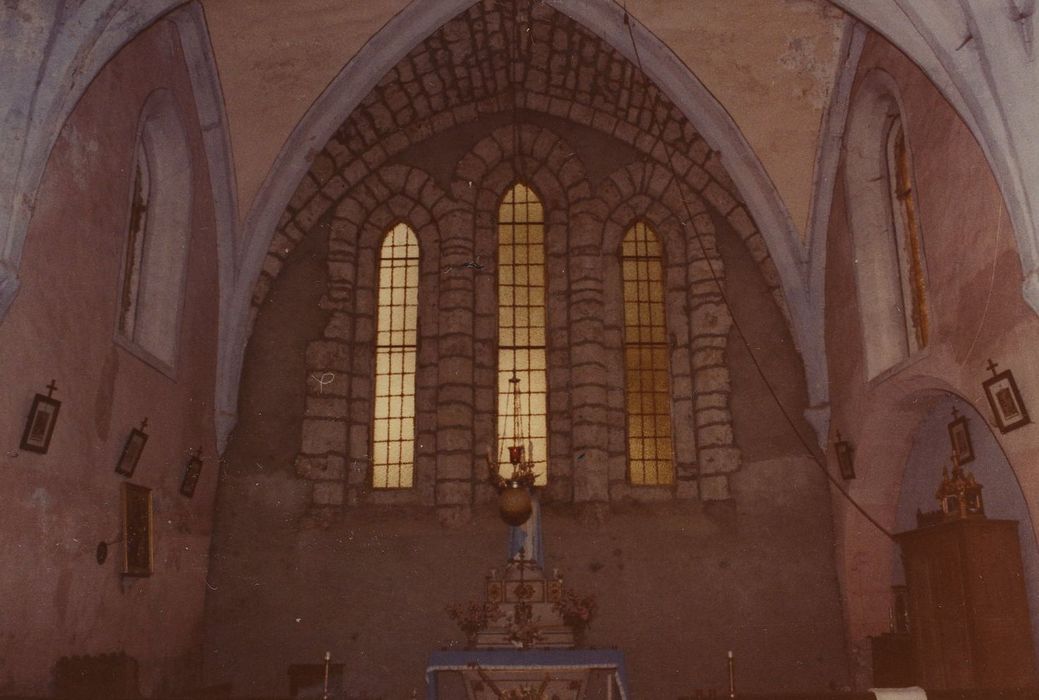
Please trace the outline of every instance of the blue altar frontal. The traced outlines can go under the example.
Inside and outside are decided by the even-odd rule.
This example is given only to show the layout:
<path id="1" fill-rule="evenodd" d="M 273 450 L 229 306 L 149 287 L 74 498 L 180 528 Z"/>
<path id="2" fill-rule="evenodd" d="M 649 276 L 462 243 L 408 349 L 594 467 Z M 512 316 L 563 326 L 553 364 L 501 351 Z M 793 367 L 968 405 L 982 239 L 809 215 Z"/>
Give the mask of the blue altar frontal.
<path id="1" fill-rule="evenodd" d="M 543 649 L 479 649 L 460 651 L 444 651 L 432 653 L 426 670 L 427 700 L 494 700 L 521 690 L 536 691 L 528 697 L 558 698 L 562 700 L 630 700 L 623 652 L 612 649 L 597 650 Z"/>

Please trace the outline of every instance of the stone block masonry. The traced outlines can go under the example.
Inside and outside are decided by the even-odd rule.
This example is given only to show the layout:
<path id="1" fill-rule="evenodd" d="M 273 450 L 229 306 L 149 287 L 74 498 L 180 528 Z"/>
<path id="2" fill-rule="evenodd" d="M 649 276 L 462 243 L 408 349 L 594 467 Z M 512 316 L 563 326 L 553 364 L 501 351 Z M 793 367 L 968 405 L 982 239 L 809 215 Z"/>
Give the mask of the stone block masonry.
<path id="1" fill-rule="evenodd" d="M 741 467 L 731 413 L 727 344 L 732 321 L 721 297 L 726 275 L 715 241 L 715 219 L 731 227 L 743 241 L 781 309 L 785 308 L 768 249 L 720 160 L 665 95 L 620 54 L 566 16 L 539 2 L 529 16 L 513 17 L 488 0 L 474 5 L 410 52 L 378 84 L 315 157 L 280 222 L 254 293 L 253 304 L 261 305 L 294 246 L 330 211 L 327 290 L 320 306 L 330 312 L 326 329 L 307 348 L 306 405 L 296 474 L 314 482 L 313 507 L 320 510 L 366 503 L 413 503 L 437 508 L 443 523 L 465 522 L 472 505 L 490 496 L 482 487 L 485 453 L 496 437 L 497 211 L 503 194 L 518 181 L 530 186 L 544 204 L 549 428 L 549 500 L 600 503 L 616 500 L 660 500 L 660 488 L 644 489 L 628 484 L 619 243 L 632 224 L 643 220 L 660 236 L 664 250 L 675 484 L 664 489 L 666 498 L 715 500 L 731 498 L 728 476 Z M 370 465 L 378 259 L 383 236 L 400 221 L 414 229 L 420 245 L 419 320 L 416 394 L 414 488 L 389 492 L 371 488 Z M 566 135 L 581 132 L 630 150 L 636 157 L 609 171 Z M 516 20 L 530 29 L 512 75 L 505 59 Z M 526 115 L 516 127 L 485 127 L 483 119 L 511 120 L 516 106 Z M 568 125 L 562 131 L 544 126 L 552 120 Z M 419 150 L 426 154 L 423 168 L 414 164 Z"/>

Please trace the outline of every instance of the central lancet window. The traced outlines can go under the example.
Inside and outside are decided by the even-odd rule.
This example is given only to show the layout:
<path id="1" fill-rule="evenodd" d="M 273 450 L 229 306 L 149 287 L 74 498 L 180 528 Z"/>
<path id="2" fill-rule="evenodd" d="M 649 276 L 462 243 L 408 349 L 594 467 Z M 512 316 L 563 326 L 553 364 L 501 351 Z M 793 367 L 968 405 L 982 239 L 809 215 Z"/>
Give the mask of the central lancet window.
<path id="1" fill-rule="evenodd" d="M 641 485 L 668 485 L 674 482 L 671 427 L 668 337 L 665 318 L 663 275 L 660 245 L 654 232 L 644 223 L 636 223 L 628 232 L 623 240 L 621 254 L 624 303 L 624 344 L 626 379 L 627 445 L 630 482 Z"/>
<path id="2" fill-rule="evenodd" d="M 501 447 L 516 444 L 515 423 L 511 418 L 516 411 L 510 403 L 513 399 L 509 380 L 519 378 L 519 430 L 524 433 L 527 457 L 535 462 L 536 483 L 544 485 L 547 480 L 547 457 L 548 453 L 545 306 L 544 221 L 542 205 L 531 189 L 518 183 L 505 196 L 499 211 L 498 240 L 498 418 L 497 434 Z"/>
<path id="3" fill-rule="evenodd" d="M 379 276 L 372 462 L 373 466 L 373 487 L 377 489 L 408 488 L 413 485 L 415 424 L 415 380 L 417 345 L 419 264 L 419 249 L 416 234 L 406 225 L 402 223 L 395 226 L 385 237 L 380 253 Z"/>

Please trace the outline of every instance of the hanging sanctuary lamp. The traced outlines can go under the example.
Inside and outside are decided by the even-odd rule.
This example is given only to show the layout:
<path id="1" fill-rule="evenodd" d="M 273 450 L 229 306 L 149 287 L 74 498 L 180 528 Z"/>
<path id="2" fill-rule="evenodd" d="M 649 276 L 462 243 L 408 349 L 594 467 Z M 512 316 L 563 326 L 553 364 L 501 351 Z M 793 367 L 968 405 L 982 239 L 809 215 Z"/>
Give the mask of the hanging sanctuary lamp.
<path id="1" fill-rule="evenodd" d="M 532 443 L 522 425 L 522 405 L 520 380 L 514 372 L 509 380 L 509 394 L 506 404 L 512 415 L 506 414 L 503 424 L 512 426 L 512 440 L 500 439 L 499 443 L 502 447 L 497 460 L 492 459 L 489 447 L 487 458 L 490 483 L 497 489 L 499 496 L 499 514 L 503 521 L 513 527 L 520 527 L 530 518 L 533 507 L 531 492 L 536 478 L 534 466 Z M 508 477 L 503 476 L 501 467 L 507 441 L 508 461 L 511 471 Z"/>

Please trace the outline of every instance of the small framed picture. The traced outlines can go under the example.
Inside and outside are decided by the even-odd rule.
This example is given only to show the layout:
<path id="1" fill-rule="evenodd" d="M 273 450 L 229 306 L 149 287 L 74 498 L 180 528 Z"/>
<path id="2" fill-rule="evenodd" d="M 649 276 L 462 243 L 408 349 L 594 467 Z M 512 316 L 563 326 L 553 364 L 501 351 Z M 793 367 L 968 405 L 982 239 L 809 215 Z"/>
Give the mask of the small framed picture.
<path id="1" fill-rule="evenodd" d="M 847 441 L 842 438 L 840 431 L 837 431 L 836 439 L 834 443 L 834 447 L 840 473 L 844 480 L 850 480 L 856 478 L 854 466 L 854 447 Z"/>
<path id="2" fill-rule="evenodd" d="M 131 432 L 125 444 L 115 470 L 116 472 L 129 478 L 132 477 L 142 453 L 145 445 L 148 439 L 148 435 L 141 430 L 134 428 Z"/>
<path id="3" fill-rule="evenodd" d="M 948 430 L 953 453 L 957 455 L 959 464 L 963 465 L 974 460 L 975 456 L 973 450 L 966 416 L 960 415 L 948 424 Z"/>
<path id="4" fill-rule="evenodd" d="M 203 464 L 201 457 L 201 451 L 191 456 L 186 466 L 184 475 L 180 489 L 180 493 L 184 496 L 189 498 L 193 497 L 200 475 Z"/>
<path id="5" fill-rule="evenodd" d="M 150 489 L 124 481 L 122 489 L 124 561 L 123 574 L 127 576 L 144 577 L 150 576 L 153 571 L 152 493 Z"/>
<path id="6" fill-rule="evenodd" d="M 20 445 L 21 449 L 43 454 L 47 453 L 55 427 L 61 404 L 57 399 L 37 393 L 33 401 L 27 420 Z"/>
<path id="7" fill-rule="evenodd" d="M 1005 434 L 1030 423 L 1030 418 L 1012 374 L 1011 370 L 1004 370 L 986 380 L 983 385 L 989 403 L 994 415 L 996 424 L 1000 431 Z"/>

